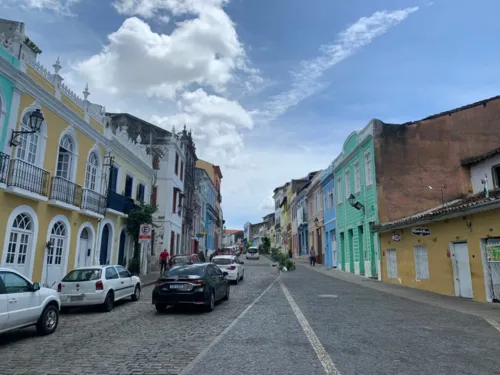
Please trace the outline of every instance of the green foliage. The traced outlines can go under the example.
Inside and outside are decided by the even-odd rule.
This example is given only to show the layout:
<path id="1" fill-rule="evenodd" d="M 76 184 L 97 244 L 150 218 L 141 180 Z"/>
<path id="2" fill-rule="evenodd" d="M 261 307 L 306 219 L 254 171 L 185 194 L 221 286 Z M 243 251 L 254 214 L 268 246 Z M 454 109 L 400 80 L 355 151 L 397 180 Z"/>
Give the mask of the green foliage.
<path id="1" fill-rule="evenodd" d="M 271 243 L 269 237 L 266 236 L 262 238 L 262 242 L 261 247 L 263 249 L 259 249 L 259 253 L 260 252 L 264 254 L 270 254 L 271 250 Z"/>
<path id="2" fill-rule="evenodd" d="M 134 243 L 134 254 L 131 262 L 131 266 L 134 260 L 139 260 L 139 270 L 140 268 L 140 251 L 139 236 L 140 228 L 141 224 L 149 224 L 155 227 L 153 223 L 153 214 L 157 211 L 158 207 L 147 204 L 142 203 L 141 205 L 136 207 L 128 213 L 128 217 L 126 223 L 126 231 L 130 236 Z"/>

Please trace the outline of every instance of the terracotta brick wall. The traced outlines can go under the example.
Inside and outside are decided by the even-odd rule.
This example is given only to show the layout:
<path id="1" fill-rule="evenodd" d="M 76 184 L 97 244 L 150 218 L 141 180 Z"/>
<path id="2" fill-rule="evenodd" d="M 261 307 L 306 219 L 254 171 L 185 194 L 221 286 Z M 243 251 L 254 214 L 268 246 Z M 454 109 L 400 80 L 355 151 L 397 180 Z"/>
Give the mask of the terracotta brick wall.
<path id="1" fill-rule="evenodd" d="M 439 189 L 431 190 L 425 186 L 430 185 L 436 187 L 447 185 L 444 194 L 445 201 L 460 197 L 472 192 L 468 169 L 461 167 L 460 160 L 485 153 L 500 146 L 500 96 L 412 123 L 397 125 L 385 124 L 377 120 L 374 126 L 374 142 L 379 218 L 382 223 L 398 219 L 433 207 L 441 203 L 441 193 Z"/>

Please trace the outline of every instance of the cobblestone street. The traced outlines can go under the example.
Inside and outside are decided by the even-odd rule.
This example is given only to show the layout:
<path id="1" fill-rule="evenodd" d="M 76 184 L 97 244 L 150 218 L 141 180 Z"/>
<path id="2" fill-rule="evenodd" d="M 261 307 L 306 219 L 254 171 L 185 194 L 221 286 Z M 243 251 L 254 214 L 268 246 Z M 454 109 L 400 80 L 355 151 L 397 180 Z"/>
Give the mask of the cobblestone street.
<path id="1" fill-rule="evenodd" d="M 52 336 L 40 337 L 31 329 L 4 335 L 0 344 L 1 374 L 146 374 L 215 375 L 223 372 L 241 375 L 302 374 L 354 375 L 359 374 L 482 374 L 487 375 L 498 373 L 500 362 L 494 346 L 500 341 L 500 331 L 476 314 L 480 310 L 486 311 L 498 321 L 499 309 L 474 302 L 470 311 L 458 312 L 410 297 L 406 298 L 368 286 L 372 282 L 359 277 L 351 282 L 327 275 L 300 264 L 296 271 L 284 273 L 276 280 L 277 273 L 266 257 L 257 261 L 245 260 L 245 280 L 237 286 L 233 285 L 229 302 L 221 302 L 211 314 L 190 309 L 158 314 L 150 302 L 151 286 L 144 288 L 141 301 L 120 303 L 111 313 L 76 311 L 63 315 L 58 330 Z"/>
<path id="2" fill-rule="evenodd" d="M 28 329 L 2 336 L 0 344 L 0 361 L 3 374 L 136 374 L 177 374 L 225 328 L 260 294 L 265 290 L 276 277 L 276 270 L 269 266 L 269 260 L 263 258 L 259 261 L 246 261 L 245 280 L 238 285 L 232 285 L 230 301 L 218 304 L 213 312 L 208 314 L 192 309 L 175 311 L 165 314 L 158 314 L 151 302 L 152 285 L 144 288 L 140 301 L 120 303 L 111 313 L 77 310 L 61 315 L 60 325 L 54 334 L 46 337 L 38 337 L 34 329 Z"/>

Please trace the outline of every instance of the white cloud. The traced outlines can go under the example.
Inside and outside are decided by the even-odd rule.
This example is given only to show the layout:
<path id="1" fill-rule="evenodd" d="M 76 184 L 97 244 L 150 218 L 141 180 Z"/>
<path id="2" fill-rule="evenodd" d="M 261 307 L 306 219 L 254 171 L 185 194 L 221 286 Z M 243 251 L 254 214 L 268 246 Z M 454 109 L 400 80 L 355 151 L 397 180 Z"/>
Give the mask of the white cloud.
<path id="1" fill-rule="evenodd" d="M 28 9 L 45 10 L 52 11 L 58 14 L 68 16 L 74 16 L 71 10 L 72 6 L 80 2 L 80 0 L 0 0 L 0 5 L 20 7 L 24 9 Z"/>
<path id="2" fill-rule="evenodd" d="M 411 14 L 417 11 L 419 7 L 413 7 L 394 11 L 377 11 L 369 17 L 363 17 L 359 19 L 345 30 L 340 33 L 334 43 L 321 46 L 319 56 L 313 59 L 302 61 L 299 70 L 292 72 L 291 89 L 277 95 L 269 101 L 265 108 L 259 113 L 259 117 L 268 121 L 272 120 L 283 114 L 289 109 L 317 92 L 328 84 L 319 80 L 326 71 L 357 52 L 363 47 L 371 43 L 375 38 L 384 34 L 391 28 L 402 22 Z"/>

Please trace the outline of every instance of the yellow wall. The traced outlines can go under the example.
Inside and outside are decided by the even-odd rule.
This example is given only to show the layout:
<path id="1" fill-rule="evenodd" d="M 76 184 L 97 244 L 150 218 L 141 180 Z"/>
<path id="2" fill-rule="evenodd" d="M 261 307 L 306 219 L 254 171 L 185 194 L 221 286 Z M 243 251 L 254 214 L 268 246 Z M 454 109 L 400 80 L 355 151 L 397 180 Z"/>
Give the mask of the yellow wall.
<path id="1" fill-rule="evenodd" d="M 129 164 L 126 160 L 122 158 L 118 155 L 114 155 L 114 160 L 120 167 L 119 180 L 117 183 L 117 193 L 122 194 L 125 189 L 125 185 L 126 175 L 127 171 L 131 173 L 134 177 L 134 190 L 131 197 L 135 199 L 136 187 L 140 180 L 146 184 L 146 191 L 147 197 L 145 197 L 148 202 L 148 197 L 151 192 L 151 182 L 150 178 L 146 175 L 139 169 L 134 166 Z"/>
<path id="2" fill-rule="evenodd" d="M 214 185 L 215 187 L 216 181 L 215 177 L 214 165 L 205 161 L 199 159 L 199 160 L 196 161 L 196 167 L 204 169 L 207 173 L 209 177 Z"/>
<path id="3" fill-rule="evenodd" d="M 490 237 L 500 237 L 500 210 L 493 210 L 485 212 L 428 224 L 422 226 L 430 229 L 432 235 L 423 237 L 414 236 L 411 231 L 411 227 L 384 233 L 380 233 L 380 245 L 383 252 L 382 262 L 382 281 L 416 288 L 451 296 L 455 296 L 454 278 L 451 260 L 447 254 L 451 242 L 458 241 L 467 241 L 469 254 L 474 300 L 486 302 L 486 294 L 482 259 L 481 240 Z M 428 247 L 429 279 L 416 281 L 415 264 L 413 246 L 424 245 Z M 386 253 L 388 249 L 396 249 L 398 268 L 398 279 L 388 279 L 387 274 L 387 264 Z M 392 242 L 392 236 L 396 233 L 401 236 L 400 242 Z M 466 225 L 469 220 L 471 224 L 470 230 Z"/>
<path id="4" fill-rule="evenodd" d="M 41 74 L 34 69 L 28 65 L 27 66 L 27 72 L 28 76 L 40 86 L 47 91 L 52 95 L 55 95 L 55 90 L 53 84 L 45 79 Z"/>
<path id="5" fill-rule="evenodd" d="M 33 269 L 33 281 L 41 281 L 43 263 L 45 252 L 45 244 L 48 239 L 47 235 L 49 223 L 57 215 L 63 215 L 67 217 L 71 225 L 71 234 L 68 259 L 68 271 L 72 269 L 74 265 L 77 242 L 77 235 L 81 225 L 85 222 L 91 223 L 96 234 L 97 232 L 97 219 L 79 214 L 78 212 L 73 212 L 49 205 L 45 202 L 36 201 L 10 194 L 0 189 L 0 205 L 3 213 L 0 217 L 0 222 L 1 234 L 0 241 L 5 252 L 7 249 L 4 245 L 7 222 L 12 211 L 18 206 L 25 205 L 32 207 L 37 214 L 38 220 L 38 235 L 35 249 L 36 250 Z"/>

